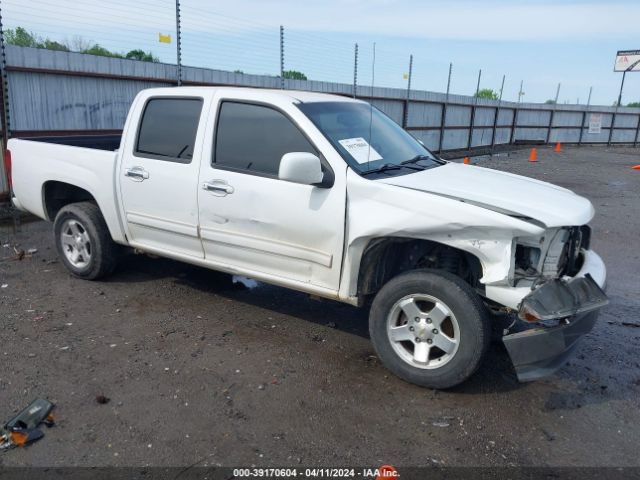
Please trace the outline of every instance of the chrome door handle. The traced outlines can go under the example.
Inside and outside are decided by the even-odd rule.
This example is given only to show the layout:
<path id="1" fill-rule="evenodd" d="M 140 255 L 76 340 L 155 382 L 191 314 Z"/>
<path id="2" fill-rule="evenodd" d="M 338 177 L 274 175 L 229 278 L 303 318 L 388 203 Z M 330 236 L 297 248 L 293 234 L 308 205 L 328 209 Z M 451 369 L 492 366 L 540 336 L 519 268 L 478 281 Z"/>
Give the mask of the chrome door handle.
<path id="1" fill-rule="evenodd" d="M 136 166 L 125 170 L 125 176 L 129 177 L 135 181 L 142 181 L 149 178 L 149 173 L 141 167 Z"/>
<path id="2" fill-rule="evenodd" d="M 203 183 L 202 188 L 217 195 L 222 196 L 234 193 L 234 189 L 232 186 L 221 180 L 211 180 L 213 181 Z"/>

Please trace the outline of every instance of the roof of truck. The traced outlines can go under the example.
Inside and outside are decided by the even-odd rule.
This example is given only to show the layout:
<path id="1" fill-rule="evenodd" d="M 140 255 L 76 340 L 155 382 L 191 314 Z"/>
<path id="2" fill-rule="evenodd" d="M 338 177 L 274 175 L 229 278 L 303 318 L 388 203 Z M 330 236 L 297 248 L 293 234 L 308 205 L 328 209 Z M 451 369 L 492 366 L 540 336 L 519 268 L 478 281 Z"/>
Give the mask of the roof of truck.
<path id="1" fill-rule="evenodd" d="M 221 86 L 190 86 L 186 87 L 180 87 L 160 88 L 148 89 L 164 94 L 174 94 L 178 91 L 188 92 L 191 95 L 214 91 L 219 92 L 225 92 L 227 91 L 236 93 L 241 90 L 257 94 L 261 94 L 272 97 L 274 96 L 285 97 L 295 102 L 309 103 L 316 102 L 334 102 L 338 101 L 351 102 L 359 102 L 361 101 L 347 96 L 323 93 L 297 90 L 287 90 L 260 88 Z"/>

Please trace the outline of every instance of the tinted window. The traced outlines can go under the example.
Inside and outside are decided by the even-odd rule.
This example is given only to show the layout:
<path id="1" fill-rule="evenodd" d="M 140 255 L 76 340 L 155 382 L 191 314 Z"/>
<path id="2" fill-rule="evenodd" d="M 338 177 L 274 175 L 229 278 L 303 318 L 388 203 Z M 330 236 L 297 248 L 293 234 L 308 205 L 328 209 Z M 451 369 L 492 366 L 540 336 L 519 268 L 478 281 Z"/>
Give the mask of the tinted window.
<path id="1" fill-rule="evenodd" d="M 143 114 L 136 147 L 136 155 L 184 163 L 190 163 L 193 155 L 195 139 L 202 107 L 202 100 L 198 99 L 174 98 L 159 98 L 149 100 Z"/>
<path id="2" fill-rule="evenodd" d="M 221 107 L 216 137 L 215 164 L 235 169 L 277 176 L 281 158 L 284 154 L 292 152 L 304 152 L 317 153 L 311 144 L 295 125 L 283 114 L 271 108 L 240 103 L 224 102 Z"/>

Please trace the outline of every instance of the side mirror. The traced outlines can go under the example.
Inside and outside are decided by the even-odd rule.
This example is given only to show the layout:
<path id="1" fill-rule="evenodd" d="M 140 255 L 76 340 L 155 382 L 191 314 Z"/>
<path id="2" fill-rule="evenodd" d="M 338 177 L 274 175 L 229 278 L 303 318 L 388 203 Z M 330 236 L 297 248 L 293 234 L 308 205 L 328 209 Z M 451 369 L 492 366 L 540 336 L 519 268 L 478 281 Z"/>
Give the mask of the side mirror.
<path id="1" fill-rule="evenodd" d="M 324 175 L 322 171 L 322 167 L 320 159 L 316 155 L 306 152 L 292 152 L 286 154 L 281 158 L 278 175 L 279 179 L 296 183 L 308 185 L 320 184 L 323 180 Z"/>

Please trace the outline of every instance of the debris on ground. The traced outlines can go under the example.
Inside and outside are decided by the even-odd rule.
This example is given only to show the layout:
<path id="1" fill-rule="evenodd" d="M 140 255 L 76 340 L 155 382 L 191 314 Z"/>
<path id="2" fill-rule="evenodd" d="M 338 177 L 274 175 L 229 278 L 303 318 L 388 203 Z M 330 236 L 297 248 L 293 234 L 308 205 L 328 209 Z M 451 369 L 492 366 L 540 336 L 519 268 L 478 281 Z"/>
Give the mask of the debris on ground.
<path id="1" fill-rule="evenodd" d="M 236 285 L 237 287 L 250 290 L 257 287 L 259 285 L 257 281 L 253 279 L 244 276 L 234 275 L 232 278 L 232 284 Z"/>
<path id="2" fill-rule="evenodd" d="M 372 354 L 367 354 L 364 356 L 364 360 L 365 364 L 372 365 L 376 365 L 378 362 L 378 358 L 376 355 Z"/>
<path id="3" fill-rule="evenodd" d="M 110 398 L 107 397 L 101 394 L 96 396 L 96 402 L 99 404 L 107 404 L 110 402 Z"/>
<path id="4" fill-rule="evenodd" d="M 556 437 L 555 433 L 549 431 L 543 428 L 542 431 L 547 441 L 553 441 L 557 438 Z"/>
<path id="5" fill-rule="evenodd" d="M 455 418 L 450 416 L 445 416 L 438 418 L 432 419 L 432 425 L 436 427 L 444 428 L 449 427 L 451 423 Z"/>
<path id="6" fill-rule="evenodd" d="M 55 424 L 55 420 L 51 412 L 54 408 L 54 404 L 44 399 L 36 399 L 23 410 L 5 424 L 0 431 L 0 450 L 7 450 L 16 447 L 20 447 L 29 445 L 43 437 L 44 433 L 38 428 L 42 423 L 49 428 Z"/>
<path id="7" fill-rule="evenodd" d="M 16 260 L 20 261 L 26 258 L 30 258 L 39 251 L 35 248 L 31 248 L 26 251 L 23 249 L 19 249 L 15 246 L 13 246 L 6 244 L 2 247 L 8 248 L 12 248 L 14 252 L 14 255 L 0 258 L 3 261 Z"/>
<path id="8" fill-rule="evenodd" d="M 640 323 L 639 323 L 623 321 L 622 320 L 621 325 L 629 327 L 640 328 Z"/>

